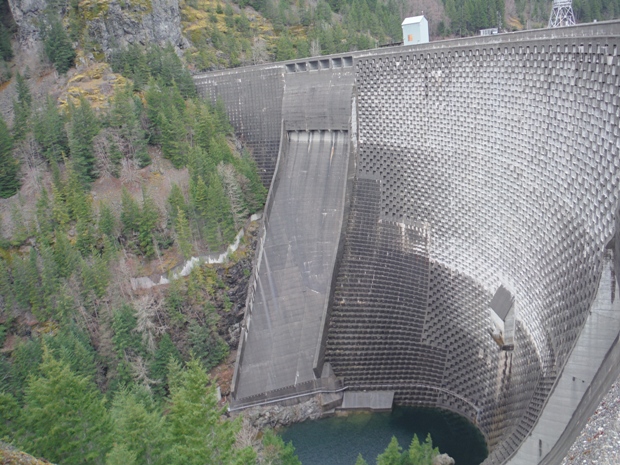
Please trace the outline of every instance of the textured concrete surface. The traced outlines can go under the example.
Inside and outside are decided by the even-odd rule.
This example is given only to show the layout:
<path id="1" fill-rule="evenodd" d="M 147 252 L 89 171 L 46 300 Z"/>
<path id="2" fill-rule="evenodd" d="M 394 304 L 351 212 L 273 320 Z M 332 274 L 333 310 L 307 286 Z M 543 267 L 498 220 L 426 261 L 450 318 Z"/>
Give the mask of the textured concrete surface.
<path id="1" fill-rule="evenodd" d="M 344 394 L 341 409 L 346 410 L 354 410 L 359 409 L 379 411 L 389 411 L 392 409 L 394 397 L 394 392 L 390 391 L 346 391 Z"/>
<path id="2" fill-rule="evenodd" d="M 614 298 L 618 291 L 618 286 L 613 276 L 613 263 L 608 258 L 605 262 L 596 298 L 590 310 L 590 314 L 573 350 L 557 382 L 537 423 L 516 454 L 508 463 L 512 465 L 528 465 L 537 463 L 551 451 L 561 438 L 565 426 L 571 421 L 588 391 L 600 368 L 594 361 L 604 360 L 609 350 L 617 344 L 616 340 L 620 331 L 620 299 Z M 618 369 L 614 366 L 620 361 L 620 347 L 616 347 L 610 355 L 614 362 L 612 366 L 604 368 L 604 373 L 611 372 L 608 383 L 615 381 Z M 596 397 L 589 395 L 583 405 L 583 411 L 578 411 L 580 418 L 588 418 L 597 406 Z M 545 463 L 557 463 L 563 454 L 554 461 L 547 459 Z M 572 443 L 574 437 L 566 437 L 565 441 Z M 579 423 L 577 417 L 575 423 Z"/>
<path id="3" fill-rule="evenodd" d="M 349 133 L 338 131 L 289 132 L 273 190 L 273 201 L 265 228 L 266 234 L 262 248 L 255 294 L 250 315 L 246 321 L 247 337 L 237 370 L 235 399 L 243 399 L 292 386 L 302 385 L 315 379 L 312 368 L 323 313 L 326 306 L 342 219 L 342 208 L 348 163 Z"/>
<path id="4" fill-rule="evenodd" d="M 321 91 L 333 93 L 334 86 L 353 87 L 354 105 L 349 123 L 354 179 L 347 187 L 339 231 L 329 233 L 335 238 L 343 231 L 342 252 L 332 263 L 331 285 L 324 358 L 349 389 L 394 391 L 397 404 L 441 407 L 459 413 L 477 424 L 491 449 L 485 464 L 498 464 L 524 457 L 532 463 L 557 460 L 578 432 L 571 427 L 587 416 L 607 385 L 618 328 L 601 296 L 612 294 L 608 246 L 614 234 L 615 211 L 620 195 L 620 22 L 447 41 L 302 60 L 196 77 L 199 91 L 213 99 L 232 88 L 282 89 L 279 100 L 243 106 L 236 100 L 223 98 L 237 116 L 236 129 L 243 136 L 245 122 L 264 115 L 263 108 L 273 108 L 271 127 L 307 129 L 344 122 L 343 112 L 305 108 L 312 101 L 340 107 L 339 98 L 325 98 Z M 500 284 L 514 291 L 516 319 L 514 352 L 500 352 L 489 335 L 489 303 Z M 260 137 L 254 135 L 258 149 L 255 153 L 261 167 L 277 157 L 277 150 L 261 147 Z M 252 337 L 254 316 L 249 314 L 248 342 Z M 243 359 L 239 365 L 239 389 L 243 389 Z M 266 221 L 279 214 L 275 201 Z M 283 242 L 277 254 L 285 254 L 289 242 Z"/>

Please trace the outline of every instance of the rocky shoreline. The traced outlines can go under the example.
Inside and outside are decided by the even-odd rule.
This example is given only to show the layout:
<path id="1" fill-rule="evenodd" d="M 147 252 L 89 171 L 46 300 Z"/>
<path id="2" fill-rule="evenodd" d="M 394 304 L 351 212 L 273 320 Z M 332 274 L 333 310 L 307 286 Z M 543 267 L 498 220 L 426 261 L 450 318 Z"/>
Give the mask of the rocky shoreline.
<path id="1" fill-rule="evenodd" d="M 620 461 L 620 376 L 605 396 L 569 450 L 560 465 L 618 465 Z M 273 405 L 254 407 L 243 411 L 244 420 L 252 429 L 261 430 L 268 428 L 277 429 L 308 420 L 315 420 L 333 413 L 323 411 L 319 395 L 302 403 L 290 406 Z"/>
<path id="2" fill-rule="evenodd" d="M 591 464 L 602 465 L 617 465 L 620 461 L 620 376 L 614 383 L 597 408 L 595 412 L 590 418 L 562 461 L 562 465 L 587 465 Z"/>

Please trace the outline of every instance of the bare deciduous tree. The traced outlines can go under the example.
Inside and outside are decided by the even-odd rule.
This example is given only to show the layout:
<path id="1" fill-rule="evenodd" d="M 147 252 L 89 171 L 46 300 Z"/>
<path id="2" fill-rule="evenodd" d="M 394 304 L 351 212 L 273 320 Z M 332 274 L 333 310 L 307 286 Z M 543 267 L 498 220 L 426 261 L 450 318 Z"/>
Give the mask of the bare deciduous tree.
<path id="1" fill-rule="evenodd" d="M 130 365 L 133 379 L 137 383 L 141 384 L 150 391 L 152 385 L 160 383 L 158 380 L 154 380 L 149 377 L 149 368 L 147 362 L 139 355 L 134 358 L 129 360 Z"/>
<path id="2" fill-rule="evenodd" d="M 259 431 L 256 427 L 251 424 L 247 417 L 243 416 L 242 423 L 241 427 L 236 436 L 236 444 L 238 448 L 252 447 L 255 441 Z"/>
<path id="3" fill-rule="evenodd" d="M 269 59 L 269 55 L 267 50 L 267 46 L 265 40 L 259 37 L 255 37 L 253 42 L 252 51 L 252 59 L 254 64 L 258 64 L 265 63 Z"/>
<path id="4" fill-rule="evenodd" d="M 220 175 L 225 193 L 229 200 L 233 216 L 235 227 L 239 228 L 243 223 L 248 215 L 248 212 L 244 201 L 243 194 L 240 184 L 237 178 L 237 173 L 232 165 L 221 162 L 220 163 L 217 168 L 218 174 Z"/>
<path id="5" fill-rule="evenodd" d="M 167 326 L 163 323 L 159 313 L 161 311 L 162 301 L 153 297 L 152 295 L 146 295 L 134 301 L 134 307 L 136 311 L 136 316 L 137 322 L 135 330 L 142 335 L 143 342 L 148 351 L 152 353 L 156 350 L 156 344 L 155 339 L 157 335 L 165 334 Z"/>
<path id="6" fill-rule="evenodd" d="M 318 38 L 311 40 L 310 49 L 310 55 L 314 57 L 314 56 L 318 56 L 321 55 L 321 50 L 320 43 Z"/>
<path id="7" fill-rule="evenodd" d="M 16 146 L 14 150 L 15 157 L 21 161 L 21 167 L 24 183 L 21 192 L 27 196 L 38 194 L 42 186 L 42 177 L 46 170 L 46 160 L 42 157 L 40 145 L 35 140 L 33 134 L 29 133 L 24 140 L 20 141 Z"/>

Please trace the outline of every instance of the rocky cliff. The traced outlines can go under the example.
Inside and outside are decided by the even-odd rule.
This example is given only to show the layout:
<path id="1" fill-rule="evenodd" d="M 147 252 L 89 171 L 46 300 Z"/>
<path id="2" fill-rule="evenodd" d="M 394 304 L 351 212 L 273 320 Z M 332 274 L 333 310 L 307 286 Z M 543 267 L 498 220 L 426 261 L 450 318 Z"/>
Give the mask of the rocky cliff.
<path id="1" fill-rule="evenodd" d="M 164 45 L 169 42 L 180 52 L 188 46 L 188 41 L 182 36 L 179 5 L 179 0 L 82 0 L 72 5 L 74 17 L 83 24 L 80 36 L 95 49 L 109 57 L 112 48 L 129 44 L 155 44 Z M 33 45 L 42 38 L 42 21 L 53 0 L 8 0 L 13 17 L 18 27 L 18 39 L 21 45 Z M 70 23 L 69 5 L 65 4 L 59 11 L 66 25 Z"/>
<path id="2" fill-rule="evenodd" d="M 182 36 L 179 0 L 139 0 L 130 3 L 116 0 L 111 0 L 108 5 L 108 9 L 88 23 L 88 36 L 102 47 L 105 54 L 108 55 L 111 48 L 117 45 L 122 46 L 129 44 L 153 44 L 164 45 L 168 42 L 175 46 L 178 50 L 182 50 L 188 46 L 188 41 Z"/>

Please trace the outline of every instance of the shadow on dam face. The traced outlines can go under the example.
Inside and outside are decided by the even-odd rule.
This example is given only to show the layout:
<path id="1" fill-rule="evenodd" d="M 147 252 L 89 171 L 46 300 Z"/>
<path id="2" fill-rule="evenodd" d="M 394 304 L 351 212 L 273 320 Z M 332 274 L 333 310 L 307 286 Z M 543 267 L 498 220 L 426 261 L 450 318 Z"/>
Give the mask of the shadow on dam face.
<path id="1" fill-rule="evenodd" d="M 361 391 L 382 390 L 394 391 L 394 402 L 399 405 L 430 405 L 460 413 L 484 431 L 490 447 L 494 446 L 506 431 L 497 425 L 511 426 L 523 416 L 542 372 L 542 364 L 534 343 L 524 328 L 522 322 L 517 322 L 515 352 L 500 352 L 488 333 L 488 305 L 492 295 L 473 279 L 429 259 L 429 231 L 421 225 L 409 226 L 380 220 L 381 184 L 375 180 L 358 179 L 354 186 L 343 255 L 340 263 L 327 340 L 326 358 L 337 375 L 346 378 L 348 388 Z"/>
<path id="2" fill-rule="evenodd" d="M 312 394 L 370 390 L 391 392 L 397 404 L 450 409 L 473 421 L 484 435 L 491 452 L 484 464 L 555 464 L 617 371 L 620 310 L 613 265 L 619 261 L 610 248 L 620 191 L 620 56 L 620 22 L 449 41 L 321 58 L 321 67 L 304 60 L 197 75 L 194 80 L 203 96 L 223 99 L 239 136 L 256 149 L 254 154 L 266 180 L 273 179 L 248 299 L 231 404 L 233 408 L 303 399 Z M 515 316 L 514 351 L 500 350 L 487 332 L 492 323 L 489 307 L 495 292 L 509 288 Z M 301 149 L 307 134 L 339 142 L 335 150 L 324 143 L 321 149 Z M 321 238 L 320 256 L 313 247 L 297 247 L 301 235 L 289 231 L 304 231 Z M 272 271 L 270 255 L 295 257 L 294 266 Z M 320 164 L 311 180 L 294 166 L 303 166 L 311 159 Z M 258 346 L 280 347 L 278 356 L 258 357 Z M 330 224 L 305 219 L 330 217 Z M 277 313 L 282 324 L 268 328 Z M 325 183 L 329 184 L 330 196 L 321 195 Z M 303 302 L 303 318 L 294 316 Z M 259 338 L 252 328 L 267 329 Z M 291 211 L 277 205 L 298 205 Z"/>

